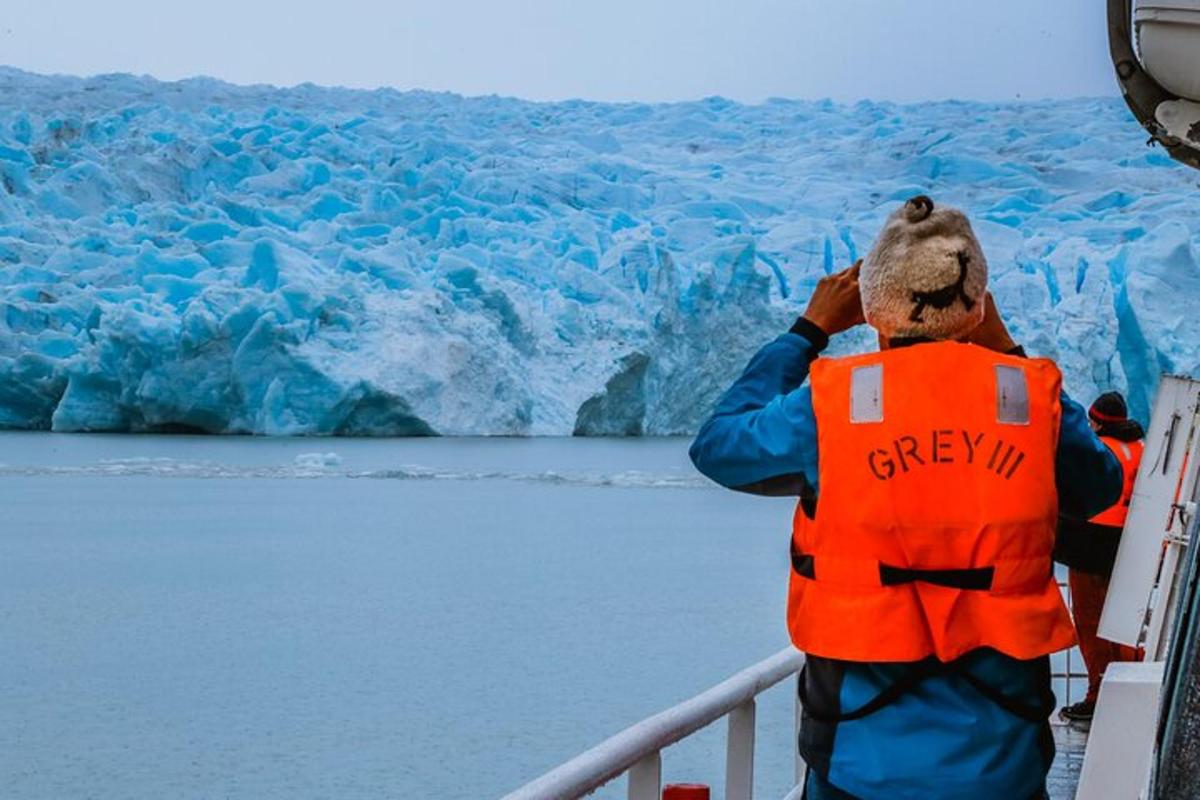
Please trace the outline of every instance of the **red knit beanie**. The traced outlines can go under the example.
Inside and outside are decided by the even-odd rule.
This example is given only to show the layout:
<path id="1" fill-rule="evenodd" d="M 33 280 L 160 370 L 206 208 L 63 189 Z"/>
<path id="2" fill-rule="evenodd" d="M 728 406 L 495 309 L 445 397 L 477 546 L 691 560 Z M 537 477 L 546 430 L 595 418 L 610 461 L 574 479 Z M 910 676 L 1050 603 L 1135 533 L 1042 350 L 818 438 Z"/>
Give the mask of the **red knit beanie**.
<path id="1" fill-rule="evenodd" d="M 1115 423 L 1124 421 L 1129 417 L 1126 402 L 1120 392 L 1110 391 L 1099 396 L 1089 408 L 1088 415 L 1094 421 L 1101 424 L 1106 423 Z"/>

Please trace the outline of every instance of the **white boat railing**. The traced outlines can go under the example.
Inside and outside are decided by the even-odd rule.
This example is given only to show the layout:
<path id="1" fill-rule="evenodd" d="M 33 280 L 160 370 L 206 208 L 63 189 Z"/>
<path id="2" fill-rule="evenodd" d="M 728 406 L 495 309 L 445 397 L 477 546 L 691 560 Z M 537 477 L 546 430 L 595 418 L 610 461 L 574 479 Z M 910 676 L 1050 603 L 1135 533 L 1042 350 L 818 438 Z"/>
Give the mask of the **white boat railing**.
<path id="1" fill-rule="evenodd" d="M 572 800 L 585 796 L 628 771 L 628 800 L 661 800 L 661 751 L 727 715 L 728 720 L 725 800 L 752 800 L 755 733 L 756 696 L 797 672 L 805 662 L 803 654 L 790 647 L 742 671 L 701 694 L 634 725 L 509 794 L 502 800 Z M 1086 673 L 1074 671 L 1070 652 L 1066 653 L 1066 671 L 1052 673 L 1052 678 L 1065 679 L 1065 698 L 1059 697 L 1060 704 L 1071 704 L 1073 683 L 1086 681 Z M 796 749 L 795 787 L 784 800 L 796 800 L 801 796 L 805 766 Z M 801 711 L 798 699 L 795 704 L 795 732 L 798 737 Z M 1072 602 L 1065 581 L 1059 582 L 1068 606 Z"/>
<path id="2" fill-rule="evenodd" d="M 722 718 L 728 717 L 724 798 L 728 800 L 752 800 L 755 739 L 756 696 L 798 672 L 805 661 L 803 654 L 789 647 L 700 694 L 629 728 L 505 796 L 504 800 L 573 800 L 587 795 L 628 771 L 628 800 L 661 800 L 661 751 Z M 787 797 L 798 797 L 804 774 L 804 765 L 797 752 L 795 767 L 796 788 Z M 800 710 L 798 699 L 795 703 L 796 732 L 799 724 Z"/>

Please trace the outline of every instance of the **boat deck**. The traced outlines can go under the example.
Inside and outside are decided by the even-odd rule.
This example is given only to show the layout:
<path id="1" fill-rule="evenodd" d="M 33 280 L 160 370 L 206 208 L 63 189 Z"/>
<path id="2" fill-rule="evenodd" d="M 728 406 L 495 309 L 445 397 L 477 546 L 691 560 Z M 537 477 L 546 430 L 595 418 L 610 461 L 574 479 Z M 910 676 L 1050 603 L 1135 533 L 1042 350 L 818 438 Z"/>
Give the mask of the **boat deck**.
<path id="1" fill-rule="evenodd" d="M 1087 739 L 1087 732 L 1078 727 L 1062 724 L 1056 724 L 1052 726 L 1057 747 L 1057 755 L 1048 779 L 1048 789 L 1051 800 L 1074 800 L 1080 776 Z"/>

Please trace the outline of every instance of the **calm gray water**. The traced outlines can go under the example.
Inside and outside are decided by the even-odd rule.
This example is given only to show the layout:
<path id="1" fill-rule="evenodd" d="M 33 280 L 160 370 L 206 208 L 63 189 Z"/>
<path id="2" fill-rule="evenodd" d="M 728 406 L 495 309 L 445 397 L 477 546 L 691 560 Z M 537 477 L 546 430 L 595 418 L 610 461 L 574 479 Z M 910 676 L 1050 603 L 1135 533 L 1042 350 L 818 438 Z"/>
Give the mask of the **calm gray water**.
<path id="1" fill-rule="evenodd" d="M 498 796 L 617 731 L 703 689 L 783 647 L 789 501 L 746 497 L 707 486 L 690 471 L 683 440 L 316 440 L 8 434 L 0 434 L 0 792 L 12 798 L 485 798 Z M 764 797 L 782 797 L 791 771 L 790 684 L 763 695 L 759 711 L 758 787 Z M 720 783 L 725 730 L 715 727 L 664 754 L 666 778 Z"/>

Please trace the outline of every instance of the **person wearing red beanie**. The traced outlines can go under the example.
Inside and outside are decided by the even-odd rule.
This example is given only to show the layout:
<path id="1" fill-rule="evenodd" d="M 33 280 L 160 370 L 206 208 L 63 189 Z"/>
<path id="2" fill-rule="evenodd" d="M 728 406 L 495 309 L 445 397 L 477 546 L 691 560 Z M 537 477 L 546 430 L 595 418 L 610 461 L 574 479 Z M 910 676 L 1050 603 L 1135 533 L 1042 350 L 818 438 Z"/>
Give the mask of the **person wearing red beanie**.
<path id="1" fill-rule="evenodd" d="M 1121 498 L 1115 505 L 1086 520 L 1064 516 L 1060 519 L 1054 558 L 1068 567 L 1068 579 L 1072 601 L 1072 611 L 1080 647 L 1088 675 L 1088 690 L 1083 699 L 1062 709 L 1059 715 L 1068 720 L 1085 722 L 1092 718 L 1102 679 L 1109 664 L 1120 661 L 1136 661 L 1139 657 L 1136 649 L 1099 638 L 1098 627 L 1118 549 L 1144 447 L 1144 430 L 1136 420 L 1129 419 L 1126 401 L 1119 392 L 1111 391 L 1099 396 L 1088 409 L 1089 423 L 1100 439 L 1117 458 L 1122 467 L 1124 482 Z"/>

